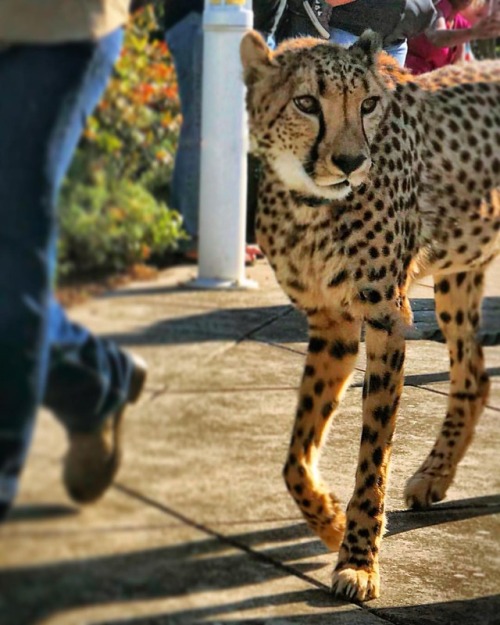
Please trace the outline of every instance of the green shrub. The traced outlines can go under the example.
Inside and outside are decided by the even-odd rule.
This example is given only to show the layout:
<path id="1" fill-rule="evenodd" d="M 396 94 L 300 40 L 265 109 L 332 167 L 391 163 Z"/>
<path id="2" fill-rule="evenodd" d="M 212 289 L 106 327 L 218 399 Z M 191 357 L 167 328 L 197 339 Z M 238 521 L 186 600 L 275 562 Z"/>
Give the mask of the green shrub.
<path id="1" fill-rule="evenodd" d="M 105 93 L 95 112 L 89 119 L 61 193 L 59 211 L 60 218 L 59 277 L 72 277 L 97 273 L 108 274 L 123 270 L 132 265 L 176 248 L 177 241 L 187 238 L 182 229 L 180 216 L 167 208 L 166 204 L 180 124 L 179 99 L 174 67 L 165 43 L 154 37 L 157 27 L 151 7 L 138 12 L 127 26 L 123 49 Z"/>
<path id="2" fill-rule="evenodd" d="M 65 278 L 84 275 L 106 274 L 124 270 L 132 265 L 147 261 L 152 254 L 160 255 L 167 250 L 176 249 L 177 242 L 184 237 L 181 226 L 182 220 L 178 213 L 167 209 L 164 203 L 159 202 L 140 184 L 126 180 L 114 180 L 103 176 L 101 172 L 96 175 L 94 184 L 90 185 L 86 182 L 66 184 L 62 192 L 62 199 L 65 209 L 60 216 L 59 276 Z"/>
<path id="3" fill-rule="evenodd" d="M 94 113 L 89 119 L 79 150 L 85 156 L 88 163 L 104 167 L 109 175 L 124 177 L 136 181 L 147 172 L 160 172 L 168 179 L 171 174 L 180 126 L 180 108 L 177 81 L 172 59 L 164 42 L 157 39 L 157 27 L 151 7 L 137 13 L 126 27 L 123 49 L 105 93 Z"/>

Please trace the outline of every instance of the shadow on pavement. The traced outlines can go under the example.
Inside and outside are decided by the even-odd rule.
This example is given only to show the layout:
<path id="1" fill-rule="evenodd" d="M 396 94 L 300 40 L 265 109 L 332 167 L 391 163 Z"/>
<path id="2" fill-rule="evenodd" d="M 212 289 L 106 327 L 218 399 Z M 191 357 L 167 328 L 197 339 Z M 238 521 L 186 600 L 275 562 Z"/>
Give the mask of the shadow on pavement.
<path id="1" fill-rule="evenodd" d="M 404 383 L 407 386 L 420 386 L 437 382 L 449 381 L 449 371 L 445 372 L 441 372 L 426 374 L 414 374 L 405 376 Z M 487 372 L 490 377 L 496 377 L 500 376 L 500 367 L 493 367 L 491 368 L 487 368 Z"/>
<path id="2" fill-rule="evenodd" d="M 404 377 L 404 386 L 417 386 L 419 387 L 438 382 L 450 381 L 449 371 L 444 372 L 439 372 L 427 374 L 412 374 Z M 500 367 L 493 367 L 485 369 L 490 377 L 496 377 L 500 376 Z M 364 382 L 358 382 L 351 384 L 351 387 L 356 388 L 362 388 Z"/>
<path id="3" fill-rule="evenodd" d="M 456 601 L 388 608 L 373 609 L 367 604 L 360 610 L 327 609 L 335 603 L 325 592 L 312 590 L 295 593 L 287 593 L 199 609 L 124 620 L 98 621 L 94 625 L 166 625 L 172 623 L 202 623 L 206 625 L 219 625 L 221 621 L 215 617 L 223 616 L 223 625 L 360 625 L 360 623 L 402 625 L 493 625 L 500 625 L 500 594 L 462 601 Z M 261 618 L 226 618 L 230 613 L 269 607 L 280 608 L 281 616 Z M 308 604 L 311 608 L 308 614 L 294 614 L 293 604 L 300 603 Z M 370 615 L 377 618 L 369 619 Z"/>
<path id="4" fill-rule="evenodd" d="M 225 615 L 224 623 L 263 623 L 256 620 L 225 620 L 233 612 L 256 608 L 289 605 L 286 621 L 272 618 L 265 619 L 265 623 L 331 623 L 353 625 L 359 623 L 360 611 L 339 610 L 339 604 L 333 601 L 326 586 L 309 574 L 326 564 L 314 559 L 326 550 L 309 532 L 303 522 L 280 527 L 221 536 L 213 530 L 187 518 L 158 502 L 155 507 L 173 517 L 209 534 L 210 538 L 162 548 L 21 567 L 0 571 L 0 624 L 5 625 L 29 625 L 65 611 L 81 608 L 136 601 L 177 599 L 176 606 L 185 594 L 221 591 L 218 605 L 120 621 L 97 621 L 100 625 L 109 624 L 157 625 L 172 623 L 218 622 L 208 620 L 217 615 Z M 394 623 L 427 624 L 476 623 L 475 617 L 481 613 L 481 625 L 500 625 L 500 608 L 498 596 L 444 604 L 369 610 L 371 614 Z M 389 536 L 427 526 L 500 512 L 500 494 L 435 505 L 425 512 L 401 511 L 389 513 Z M 291 575 L 300 578 L 309 589 L 302 592 L 251 598 L 229 603 L 223 601 L 224 592 L 285 578 Z M 299 601 L 311 605 L 311 613 L 306 616 L 295 614 L 293 604 Z M 293 543 L 310 535 L 312 540 Z M 314 608 L 324 608 L 315 615 Z M 145 504 L 149 501 L 137 494 Z M 329 614 L 324 607 L 333 607 Z M 59 539 L 64 541 L 64 529 Z"/>
<path id="5" fill-rule="evenodd" d="M 425 510 L 405 510 L 388 512 L 388 530 L 385 534 L 385 538 L 404 532 L 435 525 L 463 520 L 481 516 L 500 513 L 500 494 L 453 501 L 433 505 Z"/>
<path id="6" fill-rule="evenodd" d="M 283 317 L 287 315 L 286 330 L 283 334 L 283 338 L 275 338 L 274 328 L 272 335 L 275 342 L 307 341 L 307 330 L 306 323 L 301 314 L 296 311 L 290 306 L 271 306 L 267 307 L 251 307 L 227 309 L 222 309 L 160 321 L 139 332 L 122 334 L 116 333 L 105 335 L 105 337 L 126 346 L 186 344 L 208 341 L 238 341 L 251 336 Z"/>
<path id="7" fill-rule="evenodd" d="M 25 566 L 0 571 L 0 624 L 5 625 L 31 625 L 58 613 L 73 609 L 122 602 L 182 597 L 189 593 L 222 591 L 263 583 L 290 575 L 290 568 L 279 563 L 311 557 L 310 562 L 294 564 L 293 569 L 297 576 L 307 578 L 307 574 L 325 565 L 312 560 L 317 553 L 316 542 L 291 546 L 273 546 L 252 557 L 249 551 L 237 551 L 221 540 L 211 538 L 168 547 L 91 558 Z M 253 538 L 250 532 L 247 538 L 253 543 L 267 539 L 265 533 Z"/>
<path id="8" fill-rule="evenodd" d="M 200 291 L 199 289 L 192 289 L 182 284 L 166 286 L 156 286 L 138 287 L 122 289 L 117 289 L 111 290 L 97 296 L 96 299 L 110 299 L 131 298 L 146 296 L 162 296 L 168 294 L 182 293 Z"/>
<path id="9" fill-rule="evenodd" d="M 290 305 L 250 307 L 219 309 L 160 321 L 138 332 L 121 334 L 117 333 L 109 334 L 105 337 L 127 346 L 179 344 L 208 341 L 236 341 L 251 337 L 278 343 L 307 342 L 308 338 L 307 324 L 304 316 Z M 420 299 L 411 301 L 415 311 L 415 328 L 409 331 L 408 340 L 421 339 L 444 342 L 435 318 L 433 300 Z M 498 321 L 500 310 L 500 298 L 486 298 L 486 304 L 483 309 L 484 324 L 480 332 L 480 337 L 484 345 L 495 345 L 500 343 L 500 325 Z M 281 322 L 286 315 L 286 323 Z"/>
<path id="10" fill-rule="evenodd" d="M 465 600 L 400 607 L 384 608 L 370 610 L 371 613 L 395 625 L 500 625 L 500 594 Z"/>
<path id="11" fill-rule="evenodd" d="M 19 522 L 44 521 L 49 519 L 53 519 L 76 515 L 79 511 L 79 508 L 58 504 L 21 504 L 14 507 L 10 512 L 4 523 L 5 524 Z"/>

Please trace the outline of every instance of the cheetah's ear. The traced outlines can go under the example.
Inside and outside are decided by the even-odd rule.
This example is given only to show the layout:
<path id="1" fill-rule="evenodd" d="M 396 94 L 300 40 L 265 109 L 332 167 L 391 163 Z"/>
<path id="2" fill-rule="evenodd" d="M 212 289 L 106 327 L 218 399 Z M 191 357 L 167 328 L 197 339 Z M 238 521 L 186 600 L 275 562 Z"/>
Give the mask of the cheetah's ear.
<path id="1" fill-rule="evenodd" d="M 273 66 L 271 52 L 261 35 L 255 31 L 249 31 L 243 38 L 241 42 L 240 49 L 241 59 L 244 71 L 244 81 L 247 86 L 254 84 L 265 72 Z"/>
<path id="2" fill-rule="evenodd" d="M 362 56 L 364 59 L 368 60 L 370 65 L 374 63 L 376 54 L 382 49 L 382 39 L 380 35 L 370 30 L 366 30 L 352 46 L 348 49 L 355 54 Z"/>

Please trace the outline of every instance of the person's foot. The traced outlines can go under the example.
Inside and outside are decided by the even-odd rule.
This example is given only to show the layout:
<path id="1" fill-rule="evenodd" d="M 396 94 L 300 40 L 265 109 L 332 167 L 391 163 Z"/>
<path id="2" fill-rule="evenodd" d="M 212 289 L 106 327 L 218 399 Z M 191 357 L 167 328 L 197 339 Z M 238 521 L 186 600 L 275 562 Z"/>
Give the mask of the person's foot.
<path id="1" fill-rule="evenodd" d="M 314 26 L 321 37 L 328 40 L 330 37 L 330 27 L 329 22 L 332 11 L 332 7 L 327 4 L 324 0 L 304 0 L 303 5 L 305 10 Z"/>
<path id="2" fill-rule="evenodd" d="M 8 513 L 9 513 L 11 507 L 11 503 L 0 501 L 0 522 L 1 522 L 6 518 Z"/>
<path id="3" fill-rule="evenodd" d="M 264 255 L 259 246 L 255 243 L 247 243 L 245 249 L 246 255 L 250 256 L 254 259 L 263 259 Z"/>
<path id="4" fill-rule="evenodd" d="M 120 467 L 122 455 L 122 443 L 121 439 L 123 419 L 128 404 L 136 402 L 141 394 L 145 383 L 147 372 L 147 365 L 138 355 L 130 354 L 133 366 L 127 399 L 121 408 L 109 417 L 97 431 L 86 433 L 69 433 L 69 449 L 64 461 L 63 476 L 63 482 L 70 497 L 76 502 L 81 504 L 94 502 L 101 497 L 110 486 Z"/>

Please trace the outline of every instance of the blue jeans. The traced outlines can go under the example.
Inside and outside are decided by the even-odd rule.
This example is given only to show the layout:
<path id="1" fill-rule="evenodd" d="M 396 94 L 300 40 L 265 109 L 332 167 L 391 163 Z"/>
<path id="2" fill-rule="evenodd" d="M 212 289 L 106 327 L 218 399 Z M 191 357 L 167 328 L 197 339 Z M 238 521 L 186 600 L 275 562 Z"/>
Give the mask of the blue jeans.
<path id="1" fill-rule="evenodd" d="M 396 42 L 396 43 L 385 45 L 384 50 L 396 60 L 401 67 L 404 67 L 408 48 L 407 40 Z M 330 34 L 330 41 L 347 47 L 352 45 L 359 37 L 347 31 L 341 30 L 343 29 L 332 28 Z"/>
<path id="2" fill-rule="evenodd" d="M 54 300 L 51 287 L 54 273 L 57 241 L 56 210 L 58 191 L 88 116 L 101 96 L 121 46 L 123 32 L 119 29 L 99 41 L 51 45 L 15 45 L 0 52 L 0 82 L 3 86 L 0 106 L 0 517 L 17 493 L 18 479 L 29 447 L 36 411 L 42 401 L 70 431 L 90 431 L 96 428 L 126 400 L 133 365 L 129 357 L 115 346 L 92 335 L 88 330 L 69 321 L 60 305 Z"/>
<path id="3" fill-rule="evenodd" d="M 165 33 L 166 42 L 173 56 L 178 82 L 183 120 L 175 159 L 170 196 L 170 207 L 179 211 L 183 217 L 185 231 L 195 240 L 198 235 L 198 222 L 201 145 L 201 126 L 203 47 L 202 14 L 196 12 L 192 12 Z"/>

